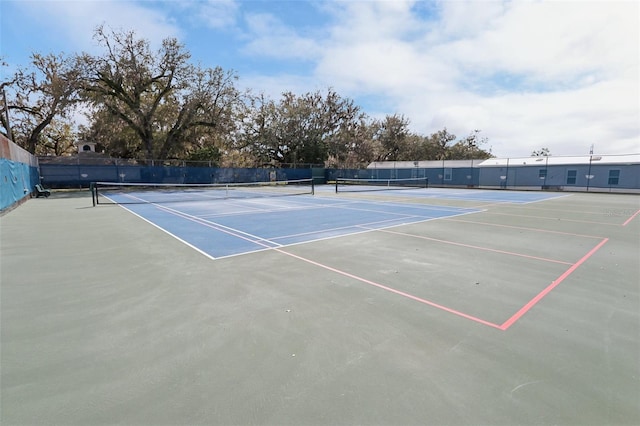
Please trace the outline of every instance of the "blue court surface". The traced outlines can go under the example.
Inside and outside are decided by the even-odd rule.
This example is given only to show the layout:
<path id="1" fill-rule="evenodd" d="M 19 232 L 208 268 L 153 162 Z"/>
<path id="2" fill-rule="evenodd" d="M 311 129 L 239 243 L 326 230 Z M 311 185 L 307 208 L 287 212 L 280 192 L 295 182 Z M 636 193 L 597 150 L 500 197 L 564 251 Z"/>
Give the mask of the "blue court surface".
<path id="1" fill-rule="evenodd" d="M 487 202 L 494 203 L 524 204 L 533 203 L 550 199 L 571 196 L 568 194 L 555 194 L 536 191 L 519 191 L 460 189 L 446 188 L 435 188 L 411 190 L 401 189 L 391 189 L 387 190 L 374 187 L 360 186 L 348 186 L 339 190 L 339 192 L 350 193 L 366 192 L 378 190 L 389 195 L 399 195 L 409 198 L 424 198 Z M 335 187 L 324 186 L 320 191 L 335 191 Z"/>
<path id="2" fill-rule="evenodd" d="M 529 203 L 558 196 L 551 194 L 493 191 L 463 191 L 434 189 L 394 190 L 379 192 L 375 201 L 328 197 L 330 186 L 325 186 L 316 191 L 317 196 L 301 195 L 293 197 L 273 197 L 161 203 L 143 203 L 125 206 L 128 210 L 209 257 L 214 259 L 325 239 L 344 236 L 379 229 L 478 212 L 480 209 L 442 206 L 393 201 L 394 196 L 426 198 L 451 198 L 494 203 Z"/>

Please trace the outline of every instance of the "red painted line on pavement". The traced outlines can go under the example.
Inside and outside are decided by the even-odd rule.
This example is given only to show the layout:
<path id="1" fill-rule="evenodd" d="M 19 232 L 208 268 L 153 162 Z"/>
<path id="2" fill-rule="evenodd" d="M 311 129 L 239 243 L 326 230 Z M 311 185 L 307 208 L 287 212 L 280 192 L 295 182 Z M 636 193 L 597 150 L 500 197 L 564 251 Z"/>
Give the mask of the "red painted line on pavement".
<path id="1" fill-rule="evenodd" d="M 593 235 L 589 235 L 574 233 L 537 228 L 526 227 L 493 223 L 487 222 L 476 221 L 445 218 L 439 220 L 449 221 L 482 225 L 515 229 L 519 229 L 531 231 L 535 232 L 548 233 L 580 237 L 587 238 L 599 239 L 600 240 L 605 237 Z"/>
<path id="2" fill-rule="evenodd" d="M 609 239 L 605 238 L 595 247 L 569 268 L 559 277 L 521 308 L 509 319 L 500 325 L 473 316 L 419 297 L 338 269 L 286 251 L 280 248 L 270 246 L 266 243 L 277 244 L 241 231 L 172 209 L 166 207 L 156 206 L 162 210 L 186 219 L 228 234 L 232 235 L 313 265 L 406 298 L 444 311 L 480 324 L 504 331 L 509 328 L 523 316 L 550 292 L 569 276 L 582 264 L 600 249 Z M 510 252 L 448 241 L 382 229 L 378 229 L 378 231 L 408 236 L 471 248 L 484 250 L 551 262 L 566 264 L 571 263 L 550 259 L 542 258 Z M 640 209 L 624 223 L 625 225 L 640 213 Z M 254 240 L 247 237 L 258 238 Z"/>
<path id="3" fill-rule="evenodd" d="M 602 241 L 568 269 L 559 277 L 532 299 L 499 327 L 503 331 L 509 328 L 550 292 L 569 276 L 581 265 L 601 248 L 609 239 L 605 237 Z"/>
<path id="4" fill-rule="evenodd" d="M 500 329 L 499 325 L 478 318 L 444 306 L 393 288 L 383 285 L 349 273 L 332 267 L 291 253 L 279 248 L 273 248 L 273 250 L 324 269 L 384 290 L 424 304 L 440 309 L 453 314 L 473 321 L 481 324 L 495 328 Z"/>
<path id="5" fill-rule="evenodd" d="M 377 231 L 383 232 L 406 236 L 432 241 L 464 247 L 469 248 L 514 256 L 537 260 L 568 265 L 570 265 L 573 263 L 564 261 L 539 257 L 518 253 L 478 246 L 455 242 L 446 240 L 442 240 L 434 238 L 406 233 L 399 232 L 382 229 Z"/>
<path id="6" fill-rule="evenodd" d="M 624 226 L 625 226 L 633 220 L 636 216 L 640 214 L 640 210 L 638 210 L 621 225 Z"/>
<path id="7" fill-rule="evenodd" d="M 618 224 L 612 223 L 601 222 L 572 219 L 568 219 L 553 217 L 544 216 L 524 215 L 504 213 L 501 213 L 490 211 L 485 212 L 488 214 L 505 216 L 520 217 L 532 218 L 546 220 L 552 220 L 562 222 L 567 222 L 582 223 L 602 225 L 613 226 L 619 226 Z"/>

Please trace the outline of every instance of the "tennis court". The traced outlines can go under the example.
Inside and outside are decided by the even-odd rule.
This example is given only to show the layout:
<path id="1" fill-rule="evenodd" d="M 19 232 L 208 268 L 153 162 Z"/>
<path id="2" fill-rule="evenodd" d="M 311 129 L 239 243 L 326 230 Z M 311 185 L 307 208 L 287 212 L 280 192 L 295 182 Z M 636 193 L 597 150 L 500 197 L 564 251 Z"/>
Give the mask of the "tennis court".
<path id="1" fill-rule="evenodd" d="M 635 195 L 466 190 L 431 188 L 338 191 L 328 184 L 293 196 L 275 196 L 273 186 L 259 195 L 207 197 L 200 191 L 186 199 L 161 199 L 139 192 L 108 196 L 112 202 L 135 201 L 127 204 L 93 206 L 90 193 L 55 193 L 48 199 L 34 199 L 2 218 L 2 424 L 398 424 L 639 424 L 640 391 L 640 198 Z"/>

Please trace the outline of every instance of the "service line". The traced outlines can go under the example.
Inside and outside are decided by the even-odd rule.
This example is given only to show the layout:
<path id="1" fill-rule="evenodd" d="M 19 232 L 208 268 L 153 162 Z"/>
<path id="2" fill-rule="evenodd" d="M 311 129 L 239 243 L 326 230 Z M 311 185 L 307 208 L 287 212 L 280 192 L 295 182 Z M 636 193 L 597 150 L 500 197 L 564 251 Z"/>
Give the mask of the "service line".
<path id="1" fill-rule="evenodd" d="M 568 277 L 581 265 L 600 249 L 609 239 L 605 238 L 585 255 L 568 269 L 548 286 L 527 303 L 510 318 L 502 324 L 499 328 L 504 331 L 509 328 L 558 285 Z"/>
<path id="2" fill-rule="evenodd" d="M 629 223 L 637 216 L 640 214 L 640 210 L 638 210 L 623 223 L 622 226 L 626 226 Z"/>
<path id="3" fill-rule="evenodd" d="M 388 233 L 431 241 L 473 249 L 497 253 L 507 255 L 521 257 L 540 261 L 570 265 L 571 265 L 571 262 L 529 255 L 486 247 L 473 245 L 446 240 L 439 239 L 407 233 L 389 230 L 387 229 L 381 229 L 377 231 Z"/>
<path id="4" fill-rule="evenodd" d="M 499 325 L 490 322 L 464 313 L 416 296 L 361 277 L 332 267 L 327 265 L 289 252 L 279 248 L 273 248 L 272 250 L 327 270 L 364 283 L 404 297 L 445 311 L 475 322 L 494 328 L 501 329 Z"/>

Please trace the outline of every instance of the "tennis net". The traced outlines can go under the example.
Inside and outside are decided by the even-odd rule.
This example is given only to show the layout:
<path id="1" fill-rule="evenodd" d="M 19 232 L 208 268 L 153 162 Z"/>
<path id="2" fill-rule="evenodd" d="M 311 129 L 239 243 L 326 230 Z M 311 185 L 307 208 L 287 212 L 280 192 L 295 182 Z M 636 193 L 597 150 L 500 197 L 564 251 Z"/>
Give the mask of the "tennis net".
<path id="1" fill-rule="evenodd" d="M 428 178 L 424 177 L 422 178 L 383 179 L 368 179 L 360 178 L 356 179 L 342 178 L 336 178 L 335 192 L 373 191 L 388 190 L 415 189 L 428 188 Z"/>
<path id="2" fill-rule="evenodd" d="M 241 198 L 276 197 L 294 195 L 314 195 L 314 179 L 299 179 L 295 180 L 263 182 L 201 184 L 138 183 L 98 182 L 91 183 L 91 189 L 93 205 L 106 204 L 135 204 L 184 202 L 203 201 L 220 199 Z"/>

